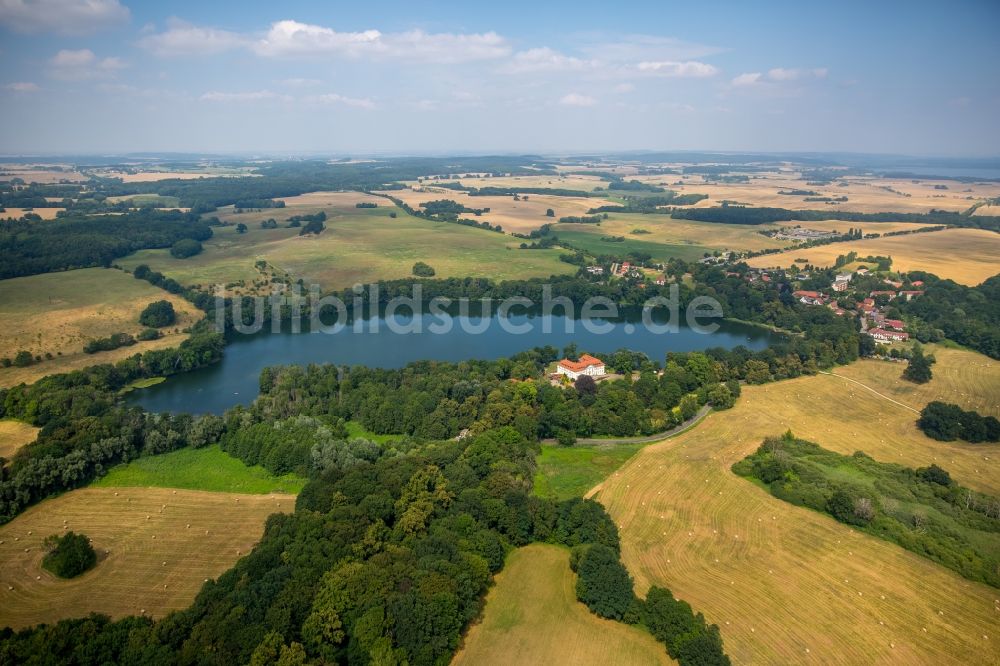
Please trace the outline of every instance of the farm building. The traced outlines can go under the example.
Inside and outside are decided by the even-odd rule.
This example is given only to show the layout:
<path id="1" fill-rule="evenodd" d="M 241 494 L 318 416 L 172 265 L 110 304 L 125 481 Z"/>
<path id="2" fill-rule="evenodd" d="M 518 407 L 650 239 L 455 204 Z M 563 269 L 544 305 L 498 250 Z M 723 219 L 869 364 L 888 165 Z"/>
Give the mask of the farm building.
<path id="1" fill-rule="evenodd" d="M 908 333 L 896 331 L 890 331 L 883 329 L 876 328 L 869 331 L 869 333 L 876 341 L 883 342 L 905 341 L 909 339 Z"/>

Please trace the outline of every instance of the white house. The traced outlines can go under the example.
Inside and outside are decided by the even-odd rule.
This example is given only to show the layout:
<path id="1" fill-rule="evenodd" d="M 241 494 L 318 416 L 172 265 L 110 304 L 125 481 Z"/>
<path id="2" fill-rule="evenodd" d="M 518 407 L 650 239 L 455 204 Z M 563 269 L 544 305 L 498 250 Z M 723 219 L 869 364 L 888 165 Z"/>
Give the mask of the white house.
<path id="1" fill-rule="evenodd" d="M 580 357 L 578 361 L 572 361 L 568 359 L 564 359 L 559 362 L 557 366 L 557 373 L 564 375 L 573 380 L 577 379 L 580 375 L 587 375 L 595 377 L 606 375 L 605 363 L 598 358 L 585 354 Z"/>

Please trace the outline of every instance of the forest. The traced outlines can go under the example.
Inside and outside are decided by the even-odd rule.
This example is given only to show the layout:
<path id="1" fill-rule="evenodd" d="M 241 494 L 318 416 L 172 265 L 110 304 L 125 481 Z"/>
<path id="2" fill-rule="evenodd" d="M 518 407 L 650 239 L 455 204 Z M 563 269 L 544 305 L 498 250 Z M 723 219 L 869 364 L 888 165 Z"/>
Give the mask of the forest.
<path id="1" fill-rule="evenodd" d="M 150 248 L 168 248 L 181 239 L 204 241 L 212 236 L 212 230 L 207 222 L 200 220 L 197 215 L 175 211 L 165 212 L 148 209 L 119 215 L 82 216 L 66 216 L 54 221 L 38 222 L 16 221 L 0 223 L 0 251 L 5 259 L 0 264 L 0 279 L 78 268 L 110 265 L 113 260 L 138 250 Z"/>
<path id="2" fill-rule="evenodd" d="M 676 210 L 672 212 L 674 218 L 714 223 L 755 225 L 766 224 L 782 221 L 814 221 L 835 220 L 847 222 L 905 222 L 925 224 L 931 226 L 944 225 L 1000 231 L 1000 216 L 970 215 L 944 211 L 934 211 L 927 213 L 899 213 L 891 212 L 863 213 L 831 210 L 793 210 L 769 207 L 748 207 L 731 205 L 717 207 Z"/>

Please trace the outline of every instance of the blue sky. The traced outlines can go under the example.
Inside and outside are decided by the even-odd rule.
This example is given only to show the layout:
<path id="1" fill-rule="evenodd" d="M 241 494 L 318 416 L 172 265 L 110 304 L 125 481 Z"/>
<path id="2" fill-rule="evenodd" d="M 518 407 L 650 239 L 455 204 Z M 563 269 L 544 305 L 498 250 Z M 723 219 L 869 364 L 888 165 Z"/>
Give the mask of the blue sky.
<path id="1" fill-rule="evenodd" d="M 569 152 L 646 149 L 890 152 L 923 155 L 999 155 L 1000 147 L 1000 2 L 759 3 L 587 2 L 141 2 L 126 0 L 0 0 L 0 153 L 47 153 L 163 151 L 270 153 L 328 152 L 332 153 Z"/>

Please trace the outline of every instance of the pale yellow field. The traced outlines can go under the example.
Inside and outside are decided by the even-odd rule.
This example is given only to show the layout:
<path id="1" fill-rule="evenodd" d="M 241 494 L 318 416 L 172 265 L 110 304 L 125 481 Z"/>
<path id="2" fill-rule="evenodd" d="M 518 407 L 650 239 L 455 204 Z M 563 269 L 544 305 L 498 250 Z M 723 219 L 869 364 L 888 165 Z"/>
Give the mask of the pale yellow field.
<path id="1" fill-rule="evenodd" d="M 781 253 L 756 257 L 746 262 L 752 267 L 787 267 L 800 258 L 807 259 L 810 264 L 821 266 L 832 266 L 837 256 L 856 251 L 859 256 L 879 255 L 893 257 L 892 269 L 898 271 L 923 270 L 968 285 L 975 285 L 1000 272 L 1000 234 L 985 230 L 964 228 L 892 237 L 836 243 L 804 249 L 794 249 Z"/>
<path id="2" fill-rule="evenodd" d="M 490 212 L 477 216 L 468 213 L 462 217 L 501 225 L 505 232 L 529 233 L 547 223 L 552 223 L 565 216 L 585 216 L 589 209 L 615 203 L 602 198 L 554 196 L 550 195 L 528 195 L 528 200 L 514 201 L 512 196 L 469 196 L 467 193 L 426 185 L 417 190 L 400 190 L 386 193 L 403 201 L 417 210 L 420 203 L 443 199 L 450 199 L 473 209 L 490 208 Z M 545 212 L 551 207 L 556 217 L 546 217 Z"/>
<path id="3" fill-rule="evenodd" d="M 14 454 L 23 446 L 33 441 L 36 437 L 39 430 L 40 429 L 20 421 L 9 419 L 0 420 L 0 458 L 11 459 Z"/>
<path id="4" fill-rule="evenodd" d="M 355 203 L 374 203 L 382 207 L 393 207 L 393 203 L 384 198 L 361 192 L 347 191 L 319 191 L 292 197 L 285 197 L 281 199 L 286 205 L 286 209 L 275 209 L 271 211 L 276 220 L 281 216 L 287 217 L 298 214 L 297 210 L 289 210 L 304 206 L 315 208 L 330 208 L 355 210 Z"/>
<path id="5" fill-rule="evenodd" d="M 825 220 L 823 221 L 793 221 L 779 222 L 774 226 L 789 227 L 798 227 L 823 231 L 834 231 L 846 233 L 849 228 L 861 229 L 863 234 L 876 233 L 883 235 L 887 233 L 902 231 L 912 231 L 934 225 L 900 222 L 852 222 L 840 220 Z M 772 225 L 762 225 L 768 228 L 773 228 Z"/>
<path id="6" fill-rule="evenodd" d="M 827 185 L 809 185 L 795 171 L 778 173 L 751 174 L 749 183 L 717 183 L 707 182 L 699 176 L 684 175 L 637 176 L 637 180 L 668 186 L 680 192 L 708 194 L 710 198 L 698 203 L 697 207 L 718 206 L 723 200 L 736 201 L 756 207 L 776 207 L 797 210 L 808 209 L 862 212 L 901 212 L 925 213 L 933 209 L 955 211 L 964 211 L 978 201 L 1000 195 L 1000 183 L 969 184 L 946 181 L 921 180 L 917 183 L 902 179 L 884 179 L 851 176 Z M 816 191 L 817 196 L 848 197 L 848 201 L 843 203 L 807 202 L 804 195 L 780 195 L 777 191 L 793 189 Z M 936 190 L 934 185 L 945 185 L 948 190 Z M 679 181 L 683 183 L 680 187 L 674 184 Z"/>
<path id="7" fill-rule="evenodd" d="M 730 471 L 730 466 L 756 449 L 764 438 L 791 429 L 796 435 L 847 455 L 860 449 L 880 460 L 915 466 L 938 462 L 962 484 L 996 494 L 1000 489 L 1000 445 L 945 444 L 925 438 L 913 424 L 925 400 L 937 398 L 996 415 L 1000 399 L 1000 364 L 972 352 L 936 349 L 935 377 L 928 385 L 914 389 L 895 383 L 904 366 L 868 360 L 834 372 L 845 377 L 821 375 L 745 389 L 735 409 L 712 414 L 694 430 L 641 451 L 599 487 L 596 496 L 620 526 L 625 561 L 641 593 L 653 583 L 665 585 L 721 627 L 726 649 L 736 663 L 775 664 L 948 663 L 997 664 L 1000 594 L 996 589 L 967 581 L 951 571 L 890 543 L 862 534 L 826 516 L 784 502 Z M 882 393 L 884 398 L 843 378 L 854 378 Z"/>
<path id="8" fill-rule="evenodd" d="M 593 615 L 575 596 L 576 575 L 569 569 L 569 550 L 546 544 L 533 544 L 516 550 L 510 554 L 503 570 L 497 575 L 494 588 L 488 593 L 483 619 L 469 629 L 462 647 L 452 661 L 453 666 L 491 664 L 572 664 L 576 666 L 607 666 L 641 664 L 675 664 L 668 656 L 664 646 L 646 632 L 622 623 L 606 620 Z"/>
<path id="9" fill-rule="evenodd" d="M 256 177 L 253 173 L 242 171 L 214 171 L 192 172 L 150 171 L 145 171 L 137 173 L 129 173 L 109 171 L 100 175 L 104 176 L 121 178 L 124 183 L 145 182 L 152 182 L 171 179 L 188 180 L 217 177 Z"/>
<path id="10" fill-rule="evenodd" d="M 21 627 L 99 612 L 115 618 L 136 614 L 160 617 L 173 610 L 188 607 L 205 581 L 225 572 L 260 539 L 268 514 L 292 510 L 295 499 L 293 495 L 251 495 L 151 488 L 87 488 L 70 492 L 31 508 L 0 529 L 0 626 Z M 88 535 L 100 557 L 95 568 L 71 580 L 59 579 L 41 567 L 44 537 L 66 531 L 63 528 Z"/>
<path id="11" fill-rule="evenodd" d="M 757 232 L 774 227 L 763 227 L 748 225 L 716 224 L 677 219 L 664 215 L 612 214 L 597 228 L 601 235 L 623 236 L 627 239 L 646 242 L 662 242 L 672 244 L 682 243 L 722 250 L 758 250 L 785 247 L 791 242 L 771 239 Z M 553 232 L 558 235 L 560 228 L 593 228 L 585 225 L 556 225 Z M 648 234 L 631 234 L 634 229 L 642 229 L 651 232 Z"/>
<path id="12" fill-rule="evenodd" d="M 55 184 L 62 182 L 81 182 L 89 179 L 85 175 L 73 169 L 68 165 L 37 165 L 38 168 L 29 168 L 30 165 L 7 164 L 0 168 L 0 180 L 9 180 L 16 177 L 23 179 L 26 183 Z"/>
<path id="13" fill-rule="evenodd" d="M 175 346 L 187 337 L 181 330 L 193 324 L 203 315 L 186 301 L 118 270 L 98 268 L 91 268 L 10 279 L 0 281 L 0 317 L 5 325 L 0 334 L 0 356 L 12 358 L 22 348 L 38 356 L 50 352 L 54 358 L 26 368 L 0 368 L 0 385 L 9 385 L 54 373 L 118 359 L 150 349 Z M 105 337 L 117 332 L 136 334 L 144 328 L 137 321 L 144 306 L 156 300 L 170 300 L 178 315 L 177 324 L 162 330 L 163 338 L 108 352 L 83 354 L 83 346 L 90 339 Z"/>
<path id="14" fill-rule="evenodd" d="M 0 212 L 0 219 L 12 218 L 16 219 L 21 217 L 28 213 L 33 213 L 38 215 L 44 220 L 51 220 L 56 218 L 58 213 L 66 209 L 63 208 L 36 208 L 30 209 L 7 207 L 4 212 Z"/>
<path id="15" fill-rule="evenodd" d="M 467 187 L 504 187 L 515 188 L 519 187 L 530 188 L 555 188 L 586 191 L 591 191 L 599 187 L 607 187 L 607 182 L 596 176 L 576 174 L 564 175 L 555 175 L 542 174 L 538 175 L 529 175 L 482 178 L 463 178 L 439 181 L 443 182 L 458 182 Z M 426 181 L 424 185 L 433 185 L 436 181 Z"/>

